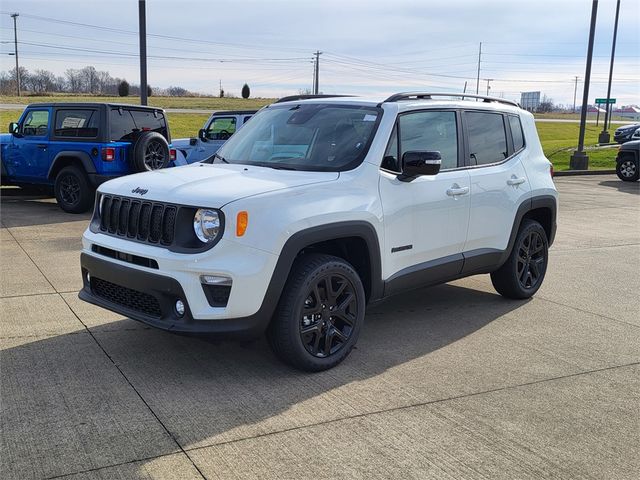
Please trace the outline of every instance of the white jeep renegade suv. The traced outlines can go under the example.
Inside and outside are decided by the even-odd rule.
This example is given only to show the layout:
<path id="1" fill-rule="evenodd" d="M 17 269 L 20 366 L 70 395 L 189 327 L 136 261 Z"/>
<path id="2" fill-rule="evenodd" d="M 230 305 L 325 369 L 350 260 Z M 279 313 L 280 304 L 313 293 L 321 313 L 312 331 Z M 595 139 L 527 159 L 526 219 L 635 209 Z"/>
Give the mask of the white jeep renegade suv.
<path id="1" fill-rule="evenodd" d="M 288 97 L 262 109 L 210 159 L 192 165 L 122 177 L 100 185 L 93 218 L 84 235 L 81 263 L 84 286 L 79 298 L 160 328 L 175 332 L 256 335 L 265 331 L 277 356 L 299 369 L 315 371 L 333 367 L 347 357 L 357 340 L 364 321 L 366 305 L 402 291 L 488 272 L 497 291 L 506 297 L 523 299 L 532 296 L 542 284 L 556 227 L 557 193 L 551 177 L 551 165 L 543 154 L 532 115 L 503 99 L 454 94 L 404 93 L 382 101 L 352 97 Z"/>

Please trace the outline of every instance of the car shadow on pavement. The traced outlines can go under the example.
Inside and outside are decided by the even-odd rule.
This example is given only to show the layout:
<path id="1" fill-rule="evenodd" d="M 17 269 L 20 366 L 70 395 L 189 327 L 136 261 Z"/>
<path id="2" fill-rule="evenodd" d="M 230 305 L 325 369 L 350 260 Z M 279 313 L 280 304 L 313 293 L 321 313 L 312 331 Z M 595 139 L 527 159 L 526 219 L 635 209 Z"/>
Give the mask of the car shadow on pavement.
<path id="1" fill-rule="evenodd" d="M 111 442 L 132 443 L 137 438 L 127 438 L 128 417 L 135 408 L 146 409 L 130 389 L 134 388 L 157 417 L 185 449 L 219 443 L 380 410 L 434 400 L 478 388 L 472 376 L 478 368 L 472 357 L 483 351 L 482 340 L 476 338 L 455 348 L 469 351 L 469 357 L 436 352 L 457 342 L 464 341 L 496 319 L 522 306 L 524 302 L 507 300 L 497 295 L 452 285 L 444 285 L 399 295 L 371 307 L 356 349 L 342 364 L 331 370 L 314 374 L 296 371 L 276 360 L 263 339 L 242 343 L 181 336 L 162 331 L 125 319 L 89 328 L 101 347 L 97 348 L 85 330 L 24 343 L 1 351 L 3 375 L 19 379 L 3 391 L 3 403 L 16 418 L 31 418 L 31 423 L 7 422 L 3 434 L 11 446 L 26 456 L 30 446 L 21 444 L 24 439 L 35 438 L 44 425 L 66 424 L 70 441 L 42 445 L 47 455 L 72 456 L 74 445 L 82 445 L 88 458 L 105 456 L 97 450 L 105 445 L 92 445 L 75 426 L 88 424 L 99 430 L 105 428 L 100 422 L 121 425 L 122 431 L 111 433 Z M 128 391 L 130 398 L 125 408 L 107 397 L 119 390 Z M 117 374 L 114 365 L 126 376 L 126 382 Z M 54 474 L 71 473 L 60 467 Z M 103 414 L 111 401 L 111 415 Z M 37 411 L 29 411 L 35 405 L 41 405 Z"/>
<path id="2" fill-rule="evenodd" d="M 92 217 L 90 212 L 82 214 L 72 214 L 64 212 L 57 204 L 55 198 L 46 194 L 39 194 L 35 192 L 24 191 L 18 188 L 2 188 L 0 191 L 0 203 L 2 227 L 18 227 L 53 224 L 64 223 L 74 221 L 87 221 Z"/>
<path id="3" fill-rule="evenodd" d="M 628 182 L 620 180 L 609 180 L 600 182 L 599 185 L 607 187 L 616 188 L 618 191 L 637 195 L 640 194 L 640 182 Z"/>

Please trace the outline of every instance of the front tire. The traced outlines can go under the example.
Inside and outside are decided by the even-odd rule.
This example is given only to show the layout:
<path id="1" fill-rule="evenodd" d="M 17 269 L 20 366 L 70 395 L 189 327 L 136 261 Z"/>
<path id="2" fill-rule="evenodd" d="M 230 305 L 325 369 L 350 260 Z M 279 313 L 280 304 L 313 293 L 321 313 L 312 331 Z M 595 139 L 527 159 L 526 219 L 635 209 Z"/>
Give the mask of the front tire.
<path id="1" fill-rule="evenodd" d="M 58 204 L 65 212 L 72 213 L 83 213 L 89 210 L 93 204 L 94 196 L 94 192 L 85 173 L 76 166 L 67 166 L 60 171 L 55 179 L 54 192 Z"/>
<path id="2" fill-rule="evenodd" d="M 334 367 L 346 358 L 356 343 L 364 321 L 366 300 L 362 282 L 354 268 L 347 262 L 335 256 L 320 254 L 306 254 L 295 261 L 273 319 L 267 331 L 267 337 L 274 352 L 281 360 L 298 369 L 306 371 L 321 371 Z"/>
<path id="3" fill-rule="evenodd" d="M 637 181 L 640 177 L 640 171 L 638 161 L 631 158 L 627 158 L 619 161 L 616 164 L 616 173 L 619 178 L 624 181 L 633 182 Z"/>
<path id="4" fill-rule="evenodd" d="M 521 225 L 511 252 L 506 262 L 497 270 L 491 273 L 492 284 L 498 293 L 505 297 L 515 299 L 524 299 L 529 298 L 535 294 L 542 284 L 548 264 L 548 240 L 544 228 L 536 221 L 529 219 L 524 219 Z"/>

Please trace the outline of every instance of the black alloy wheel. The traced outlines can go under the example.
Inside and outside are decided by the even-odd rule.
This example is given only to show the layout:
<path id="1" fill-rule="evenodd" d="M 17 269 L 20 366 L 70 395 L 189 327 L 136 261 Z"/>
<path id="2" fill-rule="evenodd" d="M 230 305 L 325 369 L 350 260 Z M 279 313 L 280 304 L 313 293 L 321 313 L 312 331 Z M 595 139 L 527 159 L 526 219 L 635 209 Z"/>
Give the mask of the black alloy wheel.
<path id="1" fill-rule="evenodd" d="M 71 165 L 64 168 L 57 174 L 54 186 L 54 191 L 57 202 L 64 211 L 71 213 L 83 213 L 90 209 L 93 203 L 94 197 L 94 190 L 89 181 L 85 172 L 75 165 Z"/>
<path id="2" fill-rule="evenodd" d="M 162 168 L 166 165 L 167 161 L 165 157 L 165 149 L 163 144 L 158 141 L 150 141 L 147 146 L 145 150 L 144 157 L 144 162 L 148 170 L 156 170 Z"/>
<path id="3" fill-rule="evenodd" d="M 525 289 L 531 289 L 536 287 L 541 280 L 546 267 L 545 243 L 539 232 L 535 231 L 531 231 L 523 240 L 518 247 L 517 268 L 517 275 L 521 286 Z"/>
<path id="4" fill-rule="evenodd" d="M 336 366 L 347 357 L 357 342 L 365 318 L 366 298 L 362 281 L 353 266 L 343 259 L 332 255 L 316 253 L 308 253 L 300 256 L 296 259 L 287 280 L 277 307 L 267 331 L 267 337 L 272 350 L 281 360 L 298 369 L 306 371 L 322 371 Z"/>
<path id="5" fill-rule="evenodd" d="M 616 172 L 619 178 L 624 181 L 637 181 L 640 176 L 640 172 L 638 168 L 638 162 L 632 159 L 627 159 L 618 162 L 616 166 Z"/>
<path id="6" fill-rule="evenodd" d="M 347 344 L 353 332 L 358 316 L 358 307 L 356 299 L 355 287 L 344 275 L 337 273 L 329 273 L 316 279 L 312 287 L 308 292 L 302 310 L 302 315 L 299 326 L 301 339 L 306 350 L 315 357 L 324 358 L 336 353 Z"/>
<path id="7" fill-rule="evenodd" d="M 524 299 L 529 298 L 535 294 L 542 284 L 546 273 L 548 262 L 548 241 L 546 232 L 539 222 L 532 219 L 524 219 L 519 229 L 513 246 L 507 259 L 501 267 L 491 273 L 491 280 L 494 287 L 502 296 L 514 299 Z"/>
<path id="8" fill-rule="evenodd" d="M 65 204 L 72 206 L 76 205 L 80 198 L 80 189 L 81 189 L 79 180 L 76 176 L 72 175 L 66 175 L 61 178 L 60 183 L 60 194 Z"/>

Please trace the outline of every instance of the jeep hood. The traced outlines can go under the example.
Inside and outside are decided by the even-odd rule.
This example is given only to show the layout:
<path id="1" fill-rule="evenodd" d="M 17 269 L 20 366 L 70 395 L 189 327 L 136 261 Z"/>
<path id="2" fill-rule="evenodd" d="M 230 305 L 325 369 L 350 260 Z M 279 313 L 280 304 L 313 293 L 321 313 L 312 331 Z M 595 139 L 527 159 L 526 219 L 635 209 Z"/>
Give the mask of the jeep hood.
<path id="1" fill-rule="evenodd" d="M 141 199 L 187 205 L 219 208 L 235 200 L 274 191 L 307 185 L 333 181 L 339 178 L 339 172 L 320 172 L 277 170 L 271 168 L 247 165 L 205 164 L 199 163 L 186 166 L 171 168 L 125 176 L 108 181 L 99 187 L 99 192 Z"/>

